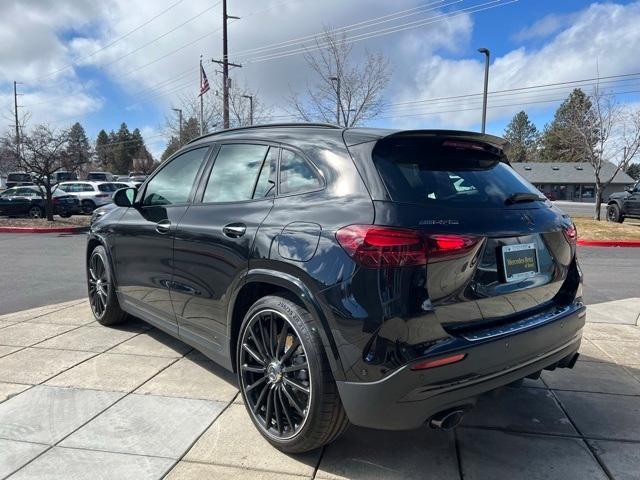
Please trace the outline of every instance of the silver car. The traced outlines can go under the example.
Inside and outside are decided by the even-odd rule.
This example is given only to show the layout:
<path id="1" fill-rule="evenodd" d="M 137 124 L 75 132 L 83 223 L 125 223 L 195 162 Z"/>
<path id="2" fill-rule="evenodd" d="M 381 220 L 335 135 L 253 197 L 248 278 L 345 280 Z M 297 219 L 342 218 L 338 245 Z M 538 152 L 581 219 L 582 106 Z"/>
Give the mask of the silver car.
<path id="1" fill-rule="evenodd" d="M 84 213 L 90 214 L 98 207 L 111 203 L 114 192 L 121 188 L 126 188 L 131 186 L 123 182 L 104 182 L 82 181 L 70 181 L 58 183 L 58 189 L 79 197 L 82 207 Z"/>

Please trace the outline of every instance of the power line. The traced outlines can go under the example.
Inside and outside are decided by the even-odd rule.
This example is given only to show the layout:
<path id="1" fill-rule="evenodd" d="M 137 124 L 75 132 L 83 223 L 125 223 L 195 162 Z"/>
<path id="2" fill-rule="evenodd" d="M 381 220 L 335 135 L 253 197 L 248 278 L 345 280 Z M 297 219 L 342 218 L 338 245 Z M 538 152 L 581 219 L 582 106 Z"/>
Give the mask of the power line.
<path id="1" fill-rule="evenodd" d="M 510 0 L 503 3 L 496 3 L 504 0 L 492 0 L 487 2 L 462 9 L 455 10 L 448 13 L 415 21 L 405 23 L 352 36 L 346 38 L 346 43 L 349 44 L 369 39 L 387 35 L 455 18 L 465 14 L 478 13 L 487 10 L 506 6 L 517 2 L 520 0 Z M 323 49 L 328 47 L 329 43 L 325 42 L 310 47 L 304 46 L 296 48 L 286 52 L 275 53 L 259 56 L 245 60 L 245 63 L 257 63 L 291 56 Z"/>
<path id="2" fill-rule="evenodd" d="M 90 58 L 103 51 L 109 48 L 115 44 L 128 37 L 145 26 L 149 24 L 175 7 L 180 4 L 184 0 L 179 0 L 168 7 L 148 20 L 121 36 L 111 42 L 88 55 L 78 58 L 76 64 L 78 60 L 83 60 Z M 40 78 L 47 78 L 51 76 L 73 67 L 75 64 L 70 64 L 62 68 L 44 75 Z"/>

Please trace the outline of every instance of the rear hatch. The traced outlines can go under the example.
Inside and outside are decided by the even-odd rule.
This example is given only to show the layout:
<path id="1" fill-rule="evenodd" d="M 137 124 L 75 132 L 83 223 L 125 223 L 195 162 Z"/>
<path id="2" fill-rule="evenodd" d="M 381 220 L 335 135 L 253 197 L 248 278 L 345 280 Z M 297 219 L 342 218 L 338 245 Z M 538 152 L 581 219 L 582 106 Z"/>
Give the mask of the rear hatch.
<path id="1" fill-rule="evenodd" d="M 575 262 L 575 230 L 569 218 L 552 205 L 539 191 L 514 171 L 508 163 L 502 146 L 485 140 L 488 136 L 467 138 L 457 135 L 422 134 L 414 132 L 404 132 L 388 136 L 376 142 L 370 156 L 386 190 L 384 197 L 374 199 L 376 224 L 417 231 L 424 245 L 426 258 L 426 294 L 419 308 L 436 314 L 440 324 L 447 330 L 475 328 L 493 323 L 514 321 L 550 308 L 556 308 L 573 300 L 579 285 Z"/>

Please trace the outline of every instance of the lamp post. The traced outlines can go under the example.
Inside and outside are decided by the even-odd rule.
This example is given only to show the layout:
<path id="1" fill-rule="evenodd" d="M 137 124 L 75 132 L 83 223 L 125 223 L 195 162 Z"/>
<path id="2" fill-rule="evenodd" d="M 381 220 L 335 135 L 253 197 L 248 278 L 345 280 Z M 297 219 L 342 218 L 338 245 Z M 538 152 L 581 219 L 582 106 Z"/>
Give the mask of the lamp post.
<path id="1" fill-rule="evenodd" d="M 249 101 L 249 125 L 253 125 L 254 120 L 253 119 L 253 96 L 251 95 L 242 95 L 243 98 L 247 98 Z"/>
<path id="2" fill-rule="evenodd" d="M 490 53 L 489 49 L 485 48 L 479 48 L 478 52 L 485 55 L 485 63 L 484 86 L 483 103 L 481 132 L 485 134 L 486 124 L 487 99 L 488 93 L 488 83 L 489 75 L 490 57 Z"/>
<path id="3" fill-rule="evenodd" d="M 176 111 L 179 115 L 179 141 L 182 146 L 183 140 L 183 129 L 182 124 L 183 126 L 183 122 L 182 109 L 172 108 L 172 110 Z"/>
<path id="4" fill-rule="evenodd" d="M 340 78 L 336 76 L 332 77 L 330 77 L 331 82 L 336 82 L 337 105 L 336 108 L 336 121 L 337 125 L 340 125 L 340 112 L 341 108 L 340 95 Z"/>

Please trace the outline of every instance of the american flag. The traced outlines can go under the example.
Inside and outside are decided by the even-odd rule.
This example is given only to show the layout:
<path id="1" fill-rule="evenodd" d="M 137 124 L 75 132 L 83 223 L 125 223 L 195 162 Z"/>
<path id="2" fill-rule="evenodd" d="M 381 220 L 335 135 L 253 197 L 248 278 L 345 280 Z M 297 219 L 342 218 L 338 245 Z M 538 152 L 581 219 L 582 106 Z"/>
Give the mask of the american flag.
<path id="1" fill-rule="evenodd" d="M 202 63 L 200 63 L 200 95 L 202 95 L 207 92 L 210 88 L 208 80 L 204 69 Z"/>

